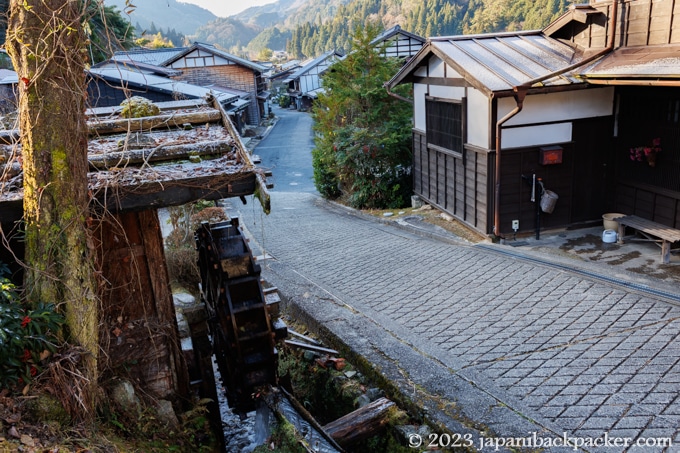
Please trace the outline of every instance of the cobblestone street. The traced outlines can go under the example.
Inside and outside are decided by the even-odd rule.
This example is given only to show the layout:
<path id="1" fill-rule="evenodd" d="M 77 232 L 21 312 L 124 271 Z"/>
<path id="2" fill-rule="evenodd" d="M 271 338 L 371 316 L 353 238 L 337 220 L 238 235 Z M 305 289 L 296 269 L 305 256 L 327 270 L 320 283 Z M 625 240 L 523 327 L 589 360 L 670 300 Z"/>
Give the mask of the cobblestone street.
<path id="1" fill-rule="evenodd" d="M 366 358 L 406 396 L 425 408 L 430 418 L 456 433 L 473 435 L 475 447 L 512 437 L 546 436 L 557 443 L 546 451 L 567 451 L 558 444 L 565 435 L 584 444 L 583 451 L 632 452 L 680 452 L 680 339 L 680 308 L 673 288 L 650 280 L 649 287 L 666 291 L 651 293 L 597 278 L 595 272 L 571 272 L 566 265 L 552 265 L 548 260 L 532 259 L 529 253 L 507 253 L 511 247 L 487 243 L 474 245 L 452 236 L 446 240 L 432 239 L 413 231 L 370 219 L 324 201 L 314 194 L 273 192 L 271 215 L 263 215 L 256 201 L 232 206 L 253 238 L 253 253 L 273 257 L 263 262 L 263 275 L 289 299 L 290 309 Z M 621 444 L 602 443 L 606 432 L 607 440 L 622 438 Z M 640 440 L 648 446 L 635 446 Z"/>

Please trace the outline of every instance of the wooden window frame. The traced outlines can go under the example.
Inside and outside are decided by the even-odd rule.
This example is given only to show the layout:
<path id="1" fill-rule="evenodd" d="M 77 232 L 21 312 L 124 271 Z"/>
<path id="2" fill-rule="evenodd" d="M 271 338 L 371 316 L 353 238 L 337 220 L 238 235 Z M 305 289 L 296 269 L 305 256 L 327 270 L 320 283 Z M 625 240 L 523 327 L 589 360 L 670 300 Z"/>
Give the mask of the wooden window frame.
<path id="1" fill-rule="evenodd" d="M 457 100 L 434 97 L 427 95 L 425 96 L 426 136 L 427 148 L 435 151 L 444 153 L 463 158 L 465 149 L 465 131 L 466 127 L 465 114 L 465 99 Z M 450 115 L 441 117 L 449 119 L 439 125 L 445 124 L 449 125 L 453 123 L 452 128 L 446 131 L 437 130 L 437 125 L 433 125 L 431 117 L 438 112 L 431 112 L 430 108 L 436 105 L 439 107 L 453 107 L 454 111 L 449 111 Z"/>

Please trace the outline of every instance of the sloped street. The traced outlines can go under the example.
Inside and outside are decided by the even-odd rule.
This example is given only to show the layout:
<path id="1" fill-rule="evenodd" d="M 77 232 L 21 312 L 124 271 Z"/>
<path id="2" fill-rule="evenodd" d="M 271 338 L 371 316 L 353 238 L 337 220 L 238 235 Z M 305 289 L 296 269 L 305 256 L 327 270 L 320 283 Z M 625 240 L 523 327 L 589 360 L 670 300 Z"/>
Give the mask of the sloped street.
<path id="1" fill-rule="evenodd" d="M 435 238 L 408 227 L 399 227 L 322 200 L 314 192 L 292 192 L 286 187 L 276 187 L 272 195 L 272 213 L 265 217 L 254 199 L 245 206 L 233 205 L 252 238 L 254 254 L 272 257 L 263 261 L 263 276 L 286 296 L 291 313 L 323 336 L 369 361 L 391 386 L 424 410 L 430 419 L 460 436 L 458 444 L 480 450 L 505 451 L 518 446 L 518 450 L 637 452 L 680 452 L 680 298 L 675 287 L 653 279 L 636 278 L 636 285 L 628 285 L 619 274 L 615 280 L 604 268 L 491 243 L 472 244 L 453 236 Z M 266 153 L 256 150 L 267 167 Z"/>

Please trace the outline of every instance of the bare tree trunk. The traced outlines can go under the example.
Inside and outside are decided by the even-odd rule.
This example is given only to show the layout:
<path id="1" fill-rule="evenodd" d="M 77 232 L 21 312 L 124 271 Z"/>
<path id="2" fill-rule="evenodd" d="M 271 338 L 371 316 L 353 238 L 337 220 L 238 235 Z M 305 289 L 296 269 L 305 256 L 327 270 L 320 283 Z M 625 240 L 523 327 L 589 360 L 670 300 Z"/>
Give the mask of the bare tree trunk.
<path id="1" fill-rule="evenodd" d="M 86 105 L 84 64 L 87 56 L 82 26 L 86 0 L 11 0 L 6 46 L 19 77 L 19 111 L 24 178 L 25 257 L 27 265 L 25 277 L 26 299 L 33 304 L 39 301 L 57 303 L 65 313 L 71 342 L 84 348 L 83 361 L 84 380 L 72 383 L 78 387 L 81 407 L 77 416 L 86 421 L 93 421 L 97 375 L 98 337 L 98 302 L 94 269 L 94 260 L 87 225 L 88 216 L 87 159 L 87 127 L 84 114 Z"/>

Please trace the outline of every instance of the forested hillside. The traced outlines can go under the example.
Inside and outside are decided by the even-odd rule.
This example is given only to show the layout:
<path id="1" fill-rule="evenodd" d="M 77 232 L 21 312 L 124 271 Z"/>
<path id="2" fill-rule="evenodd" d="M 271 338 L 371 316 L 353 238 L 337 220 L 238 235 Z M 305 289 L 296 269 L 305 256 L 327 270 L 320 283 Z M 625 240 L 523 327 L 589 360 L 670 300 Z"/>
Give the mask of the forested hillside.
<path id="1" fill-rule="evenodd" d="M 312 57 L 332 48 L 346 50 L 349 46 L 349 40 L 355 28 L 364 25 L 367 20 L 380 21 L 385 28 L 398 24 L 404 29 L 424 37 L 519 30 L 540 29 L 567 10 L 570 1 L 565 0 L 355 0 L 347 4 L 339 6 L 336 13 L 325 20 L 309 21 L 292 29 L 287 49 L 291 55 L 297 58 Z"/>
<path id="2" fill-rule="evenodd" d="M 335 49 L 349 51 L 350 39 L 357 27 L 364 27 L 367 21 L 374 21 L 386 29 L 398 24 L 404 29 L 424 37 L 448 35 L 535 29 L 541 28 L 567 10 L 571 0 L 281 0 L 260 7 L 252 7 L 237 15 L 227 18 L 216 18 L 202 8 L 172 0 L 146 0 L 138 4 L 131 18 L 134 26 L 140 16 L 152 18 L 157 29 L 174 28 L 182 32 L 183 26 L 203 22 L 195 31 L 184 32 L 189 41 L 199 41 L 217 45 L 234 54 L 253 57 L 263 49 L 286 50 L 295 58 L 307 58 L 316 56 L 327 50 Z M 196 8 L 198 15 L 178 13 L 176 8 Z M 106 0 L 107 4 L 124 3 L 124 0 Z M 166 20 L 168 13 L 172 16 L 170 21 Z"/>

